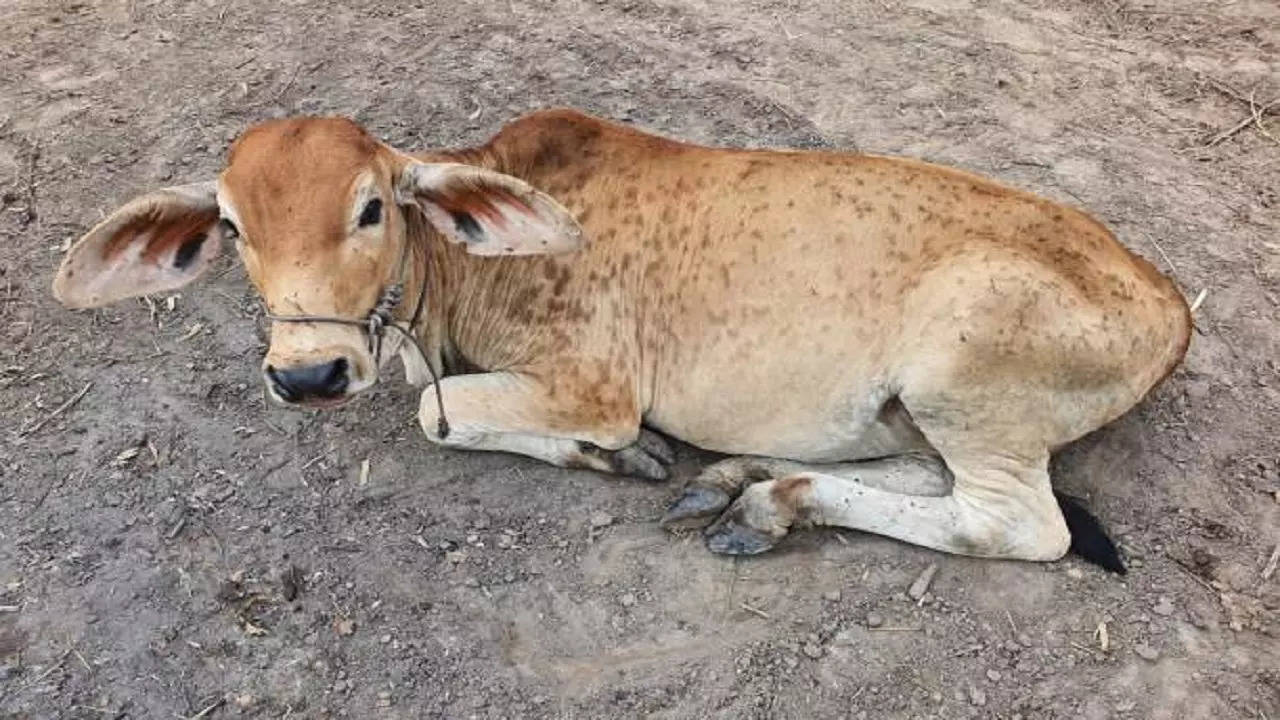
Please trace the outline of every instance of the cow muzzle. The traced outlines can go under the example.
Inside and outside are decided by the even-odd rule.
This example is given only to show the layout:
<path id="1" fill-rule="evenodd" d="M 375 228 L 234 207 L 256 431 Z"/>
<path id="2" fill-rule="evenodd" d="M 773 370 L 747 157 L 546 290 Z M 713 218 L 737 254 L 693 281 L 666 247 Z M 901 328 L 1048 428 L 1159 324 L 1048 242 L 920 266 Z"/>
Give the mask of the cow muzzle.
<path id="1" fill-rule="evenodd" d="M 325 362 L 277 367 L 268 363 L 264 368 L 264 378 L 271 395 L 282 404 L 294 406 L 321 408 L 333 407 L 346 403 L 352 396 L 351 362 L 342 356 Z"/>

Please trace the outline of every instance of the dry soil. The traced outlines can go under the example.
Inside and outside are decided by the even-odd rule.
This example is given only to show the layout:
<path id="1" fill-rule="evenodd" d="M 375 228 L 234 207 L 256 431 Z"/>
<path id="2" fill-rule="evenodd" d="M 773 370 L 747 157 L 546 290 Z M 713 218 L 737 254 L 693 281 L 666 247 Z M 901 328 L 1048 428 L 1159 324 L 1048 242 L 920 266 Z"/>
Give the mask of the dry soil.
<path id="1" fill-rule="evenodd" d="M 1272 0 L 826 0 L 339 2 L 332 0 L 5 0 L 0 7 L 0 716 L 7 718 L 602 718 L 1280 718 L 1280 574 L 1263 577 L 1280 537 L 1280 106 L 1262 109 L 1280 96 L 1280 7 Z M 265 408 L 258 379 L 263 327 L 241 269 L 227 256 L 209 279 L 180 293 L 79 314 L 60 309 L 47 290 L 65 243 L 135 193 L 215 174 L 228 141 L 252 122 L 288 113 L 342 113 L 403 149 L 479 142 L 521 111 L 566 104 L 700 142 L 762 146 L 842 147 L 915 156 L 967 168 L 1087 209 L 1203 301 L 1187 362 L 1139 408 L 1055 459 L 1057 485 L 1086 498 L 1123 544 L 1133 569 L 1123 580 L 1071 559 L 1044 565 L 960 559 L 849 531 L 803 531 L 760 559 L 729 560 L 657 528 L 655 518 L 710 455 L 685 447 L 670 487 L 557 469 L 511 456 L 441 451 L 416 429 L 414 392 L 390 382 L 347 409 L 322 415 Z M 939 571 L 920 603 L 904 593 L 931 562 Z"/>

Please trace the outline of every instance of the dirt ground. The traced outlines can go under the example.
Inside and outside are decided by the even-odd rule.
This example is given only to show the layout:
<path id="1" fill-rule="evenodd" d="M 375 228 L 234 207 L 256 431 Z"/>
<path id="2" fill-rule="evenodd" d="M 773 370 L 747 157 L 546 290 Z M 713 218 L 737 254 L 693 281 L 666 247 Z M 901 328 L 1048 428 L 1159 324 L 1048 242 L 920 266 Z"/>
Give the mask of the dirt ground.
<path id="1" fill-rule="evenodd" d="M 0 710 L 2 718 L 598 718 L 1280 718 L 1280 573 L 1264 577 L 1280 535 L 1280 117 L 1260 109 L 1280 96 L 1280 7 L 1271 0 L 910 0 L 669 0 L 347 3 L 324 0 L 4 0 L 0 10 Z M 774 554 L 742 561 L 710 555 L 696 538 L 666 535 L 655 519 L 710 455 L 685 447 L 670 487 L 553 468 L 516 457 L 437 450 L 416 429 L 414 392 L 391 382 L 341 412 L 302 414 L 264 407 L 257 366 L 265 344 L 259 308 L 230 252 L 210 279 L 180 293 L 79 314 L 60 309 L 47 289 L 65 243 L 136 192 L 213 176 L 229 141 L 252 122 L 288 113 L 346 113 L 403 149 L 481 141 L 518 112 L 565 104 L 693 140 L 726 144 L 848 147 L 958 165 L 1090 210 L 1202 302 L 1188 360 L 1145 404 L 1054 460 L 1058 487 L 1086 498 L 1122 543 L 1133 569 L 1123 580 L 1071 559 L 1046 565 L 966 560 L 844 530 L 795 532 Z M 904 592 L 931 562 L 939 566 L 928 596 L 915 603 Z"/>

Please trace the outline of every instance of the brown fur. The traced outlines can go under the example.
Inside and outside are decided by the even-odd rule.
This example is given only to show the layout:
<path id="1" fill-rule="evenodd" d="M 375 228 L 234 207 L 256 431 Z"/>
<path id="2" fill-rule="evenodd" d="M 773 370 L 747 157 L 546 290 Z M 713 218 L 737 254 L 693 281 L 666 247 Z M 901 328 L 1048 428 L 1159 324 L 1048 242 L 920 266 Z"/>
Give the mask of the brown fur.
<path id="1" fill-rule="evenodd" d="M 637 440 L 641 422 L 693 444 L 728 453 L 827 463 L 933 450 L 955 477 L 952 498 L 920 501 L 869 493 L 857 507 L 838 498 L 865 491 L 816 474 L 778 483 L 745 518 L 760 519 L 820 496 L 828 519 L 953 551 L 1047 560 L 1065 551 L 1066 531 L 1048 484 L 1048 453 L 1125 413 L 1180 362 L 1190 340 L 1190 312 L 1176 286 L 1085 213 L 962 171 L 914 160 L 845 153 L 708 148 L 670 140 L 567 110 L 552 110 L 517 119 L 480 147 L 419 154 L 417 162 L 466 164 L 422 168 L 344 119 L 300 118 L 269 122 L 245 133 L 232 149 L 220 188 L 241 219 L 245 267 L 273 312 L 363 317 L 397 275 L 403 242 L 411 249 L 406 298 L 427 283 L 424 321 L 418 329 L 433 360 L 484 372 L 446 379 L 442 386 L 458 445 L 522 452 L 563 464 L 581 462 L 580 441 L 613 452 Z M 493 222 L 527 208 L 541 231 L 576 241 L 579 225 L 588 242 L 572 255 L 480 258 L 452 228 L 431 228 L 455 211 Z M 322 362 L 341 352 L 366 380 L 377 373 L 358 331 L 347 326 L 282 324 L 275 327 L 267 362 Z M 368 232 L 352 228 L 352 216 L 369 177 L 386 201 L 406 182 L 429 210 L 388 205 L 385 222 Z M 435 440 L 435 390 L 424 392 L 421 421 Z M 497 249 L 521 244 L 510 232 Z"/>

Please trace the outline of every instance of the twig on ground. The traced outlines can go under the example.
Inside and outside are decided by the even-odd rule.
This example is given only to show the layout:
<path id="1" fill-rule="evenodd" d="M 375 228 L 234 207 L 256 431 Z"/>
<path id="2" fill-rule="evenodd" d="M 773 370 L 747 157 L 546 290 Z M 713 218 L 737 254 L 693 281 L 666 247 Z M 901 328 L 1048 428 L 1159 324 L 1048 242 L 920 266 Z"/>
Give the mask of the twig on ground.
<path id="1" fill-rule="evenodd" d="M 196 714 L 190 716 L 185 720 L 198 720 L 205 717 L 214 710 L 225 704 L 225 698 L 220 698 Z"/>
<path id="2" fill-rule="evenodd" d="M 740 608 L 761 618 L 766 620 L 770 619 L 769 614 L 742 601 L 739 605 Z"/>
<path id="3" fill-rule="evenodd" d="M 1148 236 L 1148 239 L 1157 250 L 1168 266 L 1173 274 L 1177 276 L 1177 270 L 1172 261 L 1163 248 L 1154 237 Z"/>
<path id="4" fill-rule="evenodd" d="M 36 208 L 37 199 L 36 188 L 36 175 L 38 162 L 40 154 L 40 147 L 38 141 L 32 144 L 28 170 L 27 185 L 27 206 L 23 224 L 28 225 L 35 221 L 38 216 Z"/>
<path id="5" fill-rule="evenodd" d="M 1262 111 L 1256 106 L 1251 96 L 1249 104 L 1253 116 L 1253 120 L 1256 127 L 1260 134 L 1274 142 L 1280 145 L 1280 141 L 1268 131 L 1262 122 Z M 1280 97 L 1277 101 L 1273 101 L 1273 106 L 1276 102 L 1280 102 Z"/>
<path id="6" fill-rule="evenodd" d="M 48 415 L 27 429 L 20 432 L 20 436 L 25 436 L 30 435 L 38 431 L 48 423 L 59 416 L 82 399 L 92 387 L 93 384 L 91 380 L 75 395 L 63 403 Z"/>
<path id="7" fill-rule="evenodd" d="M 803 34 L 794 34 L 789 31 L 781 19 L 781 18 L 775 15 L 775 19 L 777 22 L 779 27 L 783 32 L 788 41 L 793 41 L 803 36 Z"/>
<path id="8" fill-rule="evenodd" d="M 259 475 L 255 484 L 259 484 L 272 474 L 284 467 L 291 461 L 287 458 L 268 467 L 262 472 Z"/>
<path id="9" fill-rule="evenodd" d="M 1080 643 L 1072 641 L 1068 644 L 1077 649 L 1087 653 L 1092 657 L 1096 657 L 1096 651 Z"/>
<path id="10" fill-rule="evenodd" d="M 72 646 L 72 651 L 75 656 L 86 670 L 92 672 L 92 668 L 91 667 L 81 653 Z"/>
<path id="11" fill-rule="evenodd" d="M 285 84 L 268 102 L 274 103 L 288 91 L 295 81 L 302 67 L 301 63 L 299 63 L 290 77 Z"/>
<path id="12" fill-rule="evenodd" d="M 1206 142 L 1205 146 L 1212 147 L 1230 138 L 1251 124 L 1257 124 L 1260 128 L 1260 118 L 1280 104 L 1280 97 L 1260 106 L 1256 106 L 1250 99 L 1251 112 L 1247 117 L 1216 135 Z"/>
<path id="13" fill-rule="evenodd" d="M 44 491 L 31 508 L 32 511 L 39 509 L 53 490 L 61 488 L 71 477 L 74 473 L 71 473 L 64 477 L 59 482 L 47 485 Z"/>
<path id="14" fill-rule="evenodd" d="M 33 681 L 32 685 L 38 684 L 62 666 L 71 653 L 72 649 L 68 648 L 61 656 L 57 662 Z"/>
<path id="15" fill-rule="evenodd" d="M 1212 85 L 1221 92 L 1235 99 L 1248 103 L 1250 98 L 1244 95 L 1233 87 L 1226 83 L 1205 75 L 1205 79 Z"/>
<path id="16" fill-rule="evenodd" d="M 1280 544 L 1278 544 L 1273 551 L 1261 574 L 1262 580 L 1269 580 L 1276 571 L 1279 564 L 1280 566 Z"/>
<path id="17" fill-rule="evenodd" d="M 1220 597 L 1219 591 L 1187 567 L 1179 560 L 1171 555 L 1169 555 L 1170 558 L 1180 570 L 1190 578 L 1211 592 L 1216 596 Z"/>
<path id="18" fill-rule="evenodd" d="M 1190 306 L 1189 311 L 1192 315 L 1199 309 L 1206 297 L 1208 292 L 1207 288 L 1200 291 Z"/>

